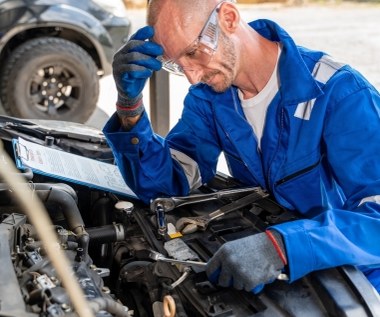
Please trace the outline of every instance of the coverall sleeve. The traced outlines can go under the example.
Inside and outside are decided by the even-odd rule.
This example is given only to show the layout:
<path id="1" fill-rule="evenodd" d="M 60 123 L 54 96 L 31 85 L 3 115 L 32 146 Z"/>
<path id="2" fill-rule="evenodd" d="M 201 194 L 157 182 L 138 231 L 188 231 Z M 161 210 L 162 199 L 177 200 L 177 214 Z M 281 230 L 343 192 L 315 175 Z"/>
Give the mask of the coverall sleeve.
<path id="1" fill-rule="evenodd" d="M 166 138 L 155 134 L 151 126 L 147 113 L 144 113 L 138 122 L 131 131 L 126 132 L 121 127 L 116 113 L 109 119 L 103 130 L 109 145 L 114 153 L 116 162 L 127 184 L 141 200 L 147 203 L 153 198 L 160 196 L 179 196 L 186 195 L 209 180 L 215 175 L 218 156 L 221 152 L 213 128 L 205 117 L 208 107 L 206 102 L 195 101 L 193 97 L 187 97 L 182 117 Z"/>
<path id="2" fill-rule="evenodd" d="M 368 269 L 372 267 L 380 267 L 380 115 L 380 98 L 378 92 L 360 76 L 340 75 L 344 77 L 331 82 L 326 92 L 326 98 L 329 98 L 329 105 L 326 112 L 322 140 L 331 178 L 342 190 L 346 202 L 342 208 L 336 209 L 332 206 L 324 211 L 316 213 L 311 219 L 299 220 L 274 226 L 283 236 L 286 246 L 291 282 L 313 271 L 343 265 L 353 265 Z"/>

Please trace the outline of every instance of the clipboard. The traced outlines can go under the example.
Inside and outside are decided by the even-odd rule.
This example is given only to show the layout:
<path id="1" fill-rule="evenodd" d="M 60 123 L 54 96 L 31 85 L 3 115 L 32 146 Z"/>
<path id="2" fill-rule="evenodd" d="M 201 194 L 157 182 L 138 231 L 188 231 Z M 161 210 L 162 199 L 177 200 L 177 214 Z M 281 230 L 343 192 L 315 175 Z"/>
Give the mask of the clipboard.
<path id="1" fill-rule="evenodd" d="M 18 139 L 13 139 L 12 143 L 15 155 L 16 165 L 18 169 L 22 170 L 29 167 L 34 173 L 43 175 L 58 179 L 117 194 L 130 197 L 137 198 L 136 194 L 131 190 L 125 182 L 117 166 L 112 164 L 107 163 L 63 151 L 46 146 L 27 141 L 19 137 Z"/>

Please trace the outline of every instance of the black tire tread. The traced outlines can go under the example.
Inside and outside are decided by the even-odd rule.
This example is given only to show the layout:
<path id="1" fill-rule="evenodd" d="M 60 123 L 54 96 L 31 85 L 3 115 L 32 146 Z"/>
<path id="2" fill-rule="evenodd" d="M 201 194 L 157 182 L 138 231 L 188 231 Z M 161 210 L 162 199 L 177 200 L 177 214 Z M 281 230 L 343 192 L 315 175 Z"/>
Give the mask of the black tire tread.
<path id="1" fill-rule="evenodd" d="M 88 53 L 78 45 L 65 39 L 49 37 L 42 37 L 29 40 L 15 49 L 3 65 L 2 70 L 0 70 L 0 95 L 4 110 L 11 115 L 19 116 L 23 115 L 18 110 L 12 107 L 12 99 L 9 93 L 10 86 L 14 84 L 12 81 L 16 74 L 13 69 L 18 69 L 30 59 L 37 55 L 44 54 L 48 52 L 55 53 L 59 52 L 60 53 L 64 52 L 70 54 L 74 60 L 76 60 L 84 66 L 88 72 L 93 73 L 90 77 L 91 81 L 86 83 L 87 86 L 92 87 L 91 89 L 93 93 L 89 94 L 91 98 L 87 98 L 85 105 L 81 105 L 82 111 L 76 114 L 78 117 L 73 117 L 76 113 L 72 113 L 69 118 L 63 118 L 62 120 L 70 119 L 72 121 L 83 122 L 87 120 L 95 109 L 99 94 L 99 78 L 97 74 L 97 68 L 94 62 Z"/>

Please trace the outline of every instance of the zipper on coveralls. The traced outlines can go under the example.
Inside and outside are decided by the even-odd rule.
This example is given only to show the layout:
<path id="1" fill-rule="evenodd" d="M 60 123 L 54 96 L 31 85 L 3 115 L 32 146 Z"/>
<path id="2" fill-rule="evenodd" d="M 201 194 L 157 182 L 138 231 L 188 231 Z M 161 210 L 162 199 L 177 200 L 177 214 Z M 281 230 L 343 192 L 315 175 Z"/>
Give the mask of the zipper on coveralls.
<path id="1" fill-rule="evenodd" d="M 315 167 L 319 165 L 320 161 L 319 159 L 316 163 L 310 166 L 296 172 L 287 176 L 280 180 L 276 181 L 275 185 L 277 186 L 283 184 L 288 181 L 296 177 L 308 172 L 309 171 L 315 168 Z"/>

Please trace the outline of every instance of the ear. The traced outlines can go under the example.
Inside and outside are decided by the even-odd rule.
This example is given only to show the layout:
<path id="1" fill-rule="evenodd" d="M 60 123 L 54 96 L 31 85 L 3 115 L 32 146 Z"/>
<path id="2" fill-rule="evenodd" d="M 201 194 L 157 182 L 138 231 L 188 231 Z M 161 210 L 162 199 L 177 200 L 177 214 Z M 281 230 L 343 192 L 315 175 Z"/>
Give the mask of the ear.
<path id="1" fill-rule="evenodd" d="M 218 13 L 219 20 L 219 24 L 224 33 L 228 33 L 226 34 L 234 33 L 240 21 L 240 15 L 238 10 L 234 4 L 230 2 L 224 2 L 221 6 Z"/>

